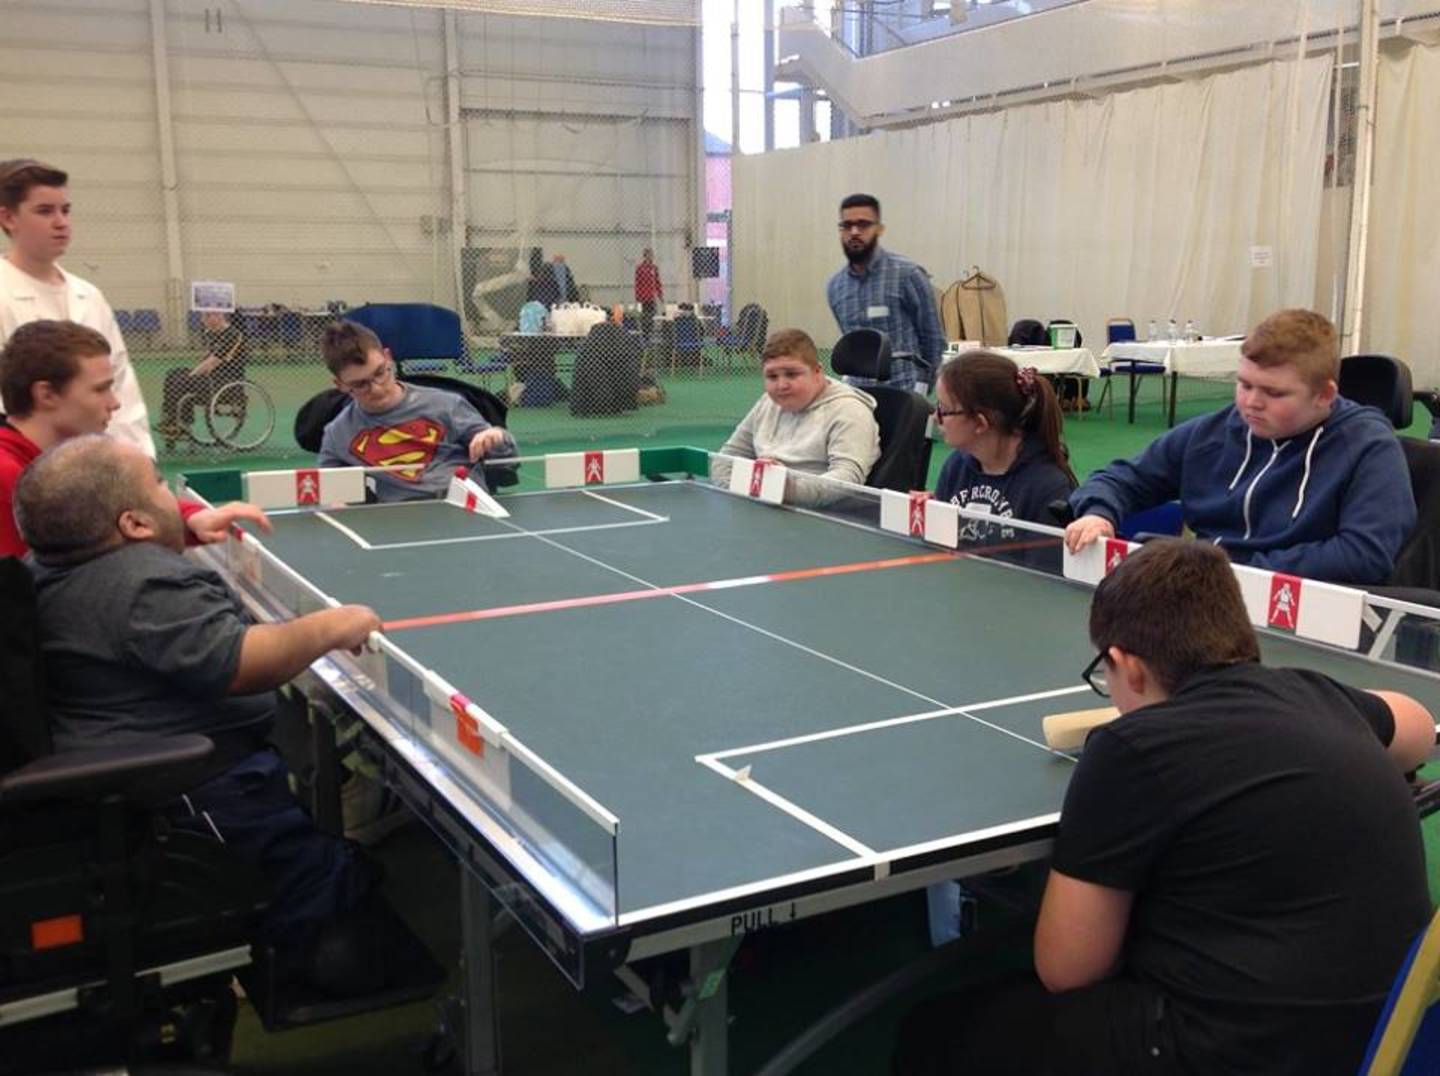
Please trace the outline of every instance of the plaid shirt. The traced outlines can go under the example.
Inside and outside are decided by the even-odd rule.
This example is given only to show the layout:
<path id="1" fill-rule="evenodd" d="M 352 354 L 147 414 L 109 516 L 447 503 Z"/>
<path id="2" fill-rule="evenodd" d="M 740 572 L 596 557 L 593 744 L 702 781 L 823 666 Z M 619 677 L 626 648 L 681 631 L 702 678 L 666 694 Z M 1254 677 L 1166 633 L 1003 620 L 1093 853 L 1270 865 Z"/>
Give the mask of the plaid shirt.
<path id="1" fill-rule="evenodd" d="M 945 337 L 938 313 L 933 287 L 925 270 L 915 262 L 877 247 L 862 276 L 852 273 L 848 265 L 834 274 L 827 284 L 827 299 L 841 331 L 871 327 L 885 332 L 890 340 L 893 358 L 888 384 L 912 389 L 919 380 L 931 385 L 945 348 Z M 872 379 L 846 378 L 851 384 L 873 384 Z M 876 307 L 884 307 L 887 313 L 871 317 L 870 310 Z"/>

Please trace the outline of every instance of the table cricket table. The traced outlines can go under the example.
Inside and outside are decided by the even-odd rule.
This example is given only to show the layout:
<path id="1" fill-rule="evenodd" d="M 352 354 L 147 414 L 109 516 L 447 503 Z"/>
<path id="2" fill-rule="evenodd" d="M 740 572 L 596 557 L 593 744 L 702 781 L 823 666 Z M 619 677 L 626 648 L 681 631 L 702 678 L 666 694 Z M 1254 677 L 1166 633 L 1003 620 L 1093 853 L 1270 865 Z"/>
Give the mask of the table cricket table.
<path id="1" fill-rule="evenodd" d="M 726 1072 L 726 966 L 745 933 L 1047 855 L 1074 758 L 1044 746 L 1041 716 L 1099 704 L 1080 677 L 1093 652 L 1086 632 L 1089 586 L 1009 562 L 987 550 L 948 549 L 866 524 L 735 496 L 698 477 L 504 494 L 508 519 L 491 519 L 440 501 L 275 511 L 273 536 L 237 538 L 214 556 L 262 616 L 285 617 L 335 601 L 369 603 L 386 622 L 381 649 L 358 658 L 331 655 L 312 666 L 312 679 L 358 717 L 385 778 L 460 856 L 469 1022 L 466 1072 L 498 1071 L 488 1007 L 490 899 L 505 905 L 573 982 L 660 953 L 689 950 L 693 993 L 672 1020 L 671 1041 L 689 1043 L 692 1072 Z M 1268 631 L 1262 641 L 1268 662 L 1319 668 L 1358 686 L 1404 689 L 1440 713 L 1440 677 L 1339 648 Z M 634 453 L 586 454 L 623 478 L 640 478 Z M 1060 563 L 1054 531 L 998 549 L 1046 544 Z"/>

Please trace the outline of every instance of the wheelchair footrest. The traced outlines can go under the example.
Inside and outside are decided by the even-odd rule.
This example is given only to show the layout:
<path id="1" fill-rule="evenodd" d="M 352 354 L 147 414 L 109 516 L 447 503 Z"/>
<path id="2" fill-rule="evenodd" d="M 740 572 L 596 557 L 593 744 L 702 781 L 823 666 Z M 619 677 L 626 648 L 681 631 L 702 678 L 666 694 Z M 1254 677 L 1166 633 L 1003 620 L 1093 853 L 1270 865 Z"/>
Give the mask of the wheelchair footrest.
<path id="1" fill-rule="evenodd" d="M 310 978 L 282 976 L 276 952 L 270 947 L 257 947 L 255 964 L 238 976 L 265 1029 L 270 1032 L 300 1027 L 421 1000 L 432 995 L 445 979 L 447 973 L 388 903 L 378 899 L 364 914 L 363 926 L 352 934 L 365 940 L 353 951 L 345 951 L 344 941 L 329 952 L 318 952 L 312 963 Z M 362 994 L 327 989 L 321 982 L 359 984 Z"/>

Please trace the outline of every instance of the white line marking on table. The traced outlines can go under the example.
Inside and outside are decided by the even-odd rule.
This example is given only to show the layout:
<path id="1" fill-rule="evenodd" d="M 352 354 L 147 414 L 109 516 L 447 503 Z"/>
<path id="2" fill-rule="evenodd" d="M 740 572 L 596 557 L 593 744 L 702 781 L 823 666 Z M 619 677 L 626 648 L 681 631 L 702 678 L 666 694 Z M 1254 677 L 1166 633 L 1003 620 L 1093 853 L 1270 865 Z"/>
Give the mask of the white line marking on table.
<path id="1" fill-rule="evenodd" d="M 499 540 L 508 540 L 557 534 L 581 533 L 647 526 L 671 522 L 669 518 L 657 516 L 652 519 L 631 520 L 602 524 L 581 525 L 532 531 L 520 529 L 513 532 L 389 543 L 377 543 L 366 547 L 379 551 L 409 548 L 418 548 Z"/>
<path id="2" fill-rule="evenodd" d="M 668 521 L 668 518 L 622 502 L 590 490 L 584 490 L 585 496 L 623 510 L 634 513 L 655 521 Z"/>
<path id="3" fill-rule="evenodd" d="M 362 549 L 370 550 L 374 547 L 354 530 L 335 519 L 324 511 L 318 511 L 313 514 L 321 520 L 348 537 Z"/>
<path id="4" fill-rule="evenodd" d="M 991 724 L 972 717 L 974 712 L 1089 691 L 1087 684 L 1000 699 L 945 708 L 847 726 L 714 752 L 697 757 L 697 761 L 761 753 L 813 742 L 852 735 L 949 716 L 963 716 L 993 729 Z M 1047 747 L 1046 750 L 1069 758 L 1073 757 L 1063 752 L 1053 751 Z M 1027 743 L 1037 743 L 1027 739 Z"/>
<path id="5" fill-rule="evenodd" d="M 786 814 L 858 855 L 865 856 L 875 856 L 875 851 L 860 841 L 751 778 L 740 779 L 736 771 L 712 759 L 704 759 L 703 765 Z"/>

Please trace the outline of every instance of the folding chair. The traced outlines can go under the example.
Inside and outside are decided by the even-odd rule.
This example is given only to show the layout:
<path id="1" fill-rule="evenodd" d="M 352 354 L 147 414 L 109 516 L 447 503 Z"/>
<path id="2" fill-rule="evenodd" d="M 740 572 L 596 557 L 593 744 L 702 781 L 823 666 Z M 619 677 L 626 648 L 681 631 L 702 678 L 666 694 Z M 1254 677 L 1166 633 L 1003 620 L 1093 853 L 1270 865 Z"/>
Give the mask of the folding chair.
<path id="1" fill-rule="evenodd" d="M 1360 1069 L 1360 1076 L 1426 1076 L 1440 1071 L 1440 995 L 1440 913 L 1436 914 L 1408 953 L 1383 1009 Z"/>

